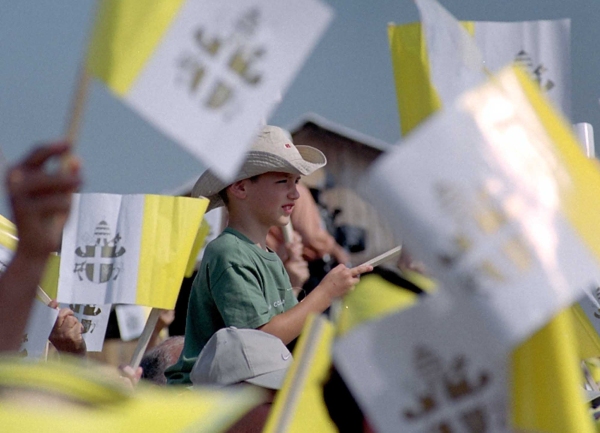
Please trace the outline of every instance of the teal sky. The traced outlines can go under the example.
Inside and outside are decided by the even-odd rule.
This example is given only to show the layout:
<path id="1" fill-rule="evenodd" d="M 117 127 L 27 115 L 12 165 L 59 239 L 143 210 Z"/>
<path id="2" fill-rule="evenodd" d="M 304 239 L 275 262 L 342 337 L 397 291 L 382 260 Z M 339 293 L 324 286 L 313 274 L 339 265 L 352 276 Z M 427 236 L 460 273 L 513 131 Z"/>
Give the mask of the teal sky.
<path id="1" fill-rule="evenodd" d="M 306 112 L 315 112 L 335 122 L 390 143 L 399 141 L 399 125 L 386 28 L 388 22 L 407 23 L 418 19 L 416 6 L 409 0 L 325 0 L 334 8 L 336 15 L 325 35 L 301 70 L 269 122 L 281 126 L 290 126 Z M 56 0 L 45 2 L 37 0 L 1 1 L 0 26 L 0 147 L 8 161 L 13 161 L 39 142 L 61 137 L 65 125 L 78 67 L 83 57 L 88 32 L 93 19 L 95 0 Z M 187 181 L 203 170 L 203 166 L 176 145 L 161 135 L 115 98 L 100 83 L 94 83 L 89 93 L 78 151 L 84 162 L 85 192 L 136 193 L 164 193 Z M 600 45 L 600 2 L 593 0 L 441 0 L 442 4 L 461 20 L 512 21 L 542 19 L 571 18 L 572 38 L 573 122 L 588 121 L 600 132 L 600 74 L 600 57 L 594 49 Z M 6 214 L 6 207 L 2 201 L 0 213 Z"/>

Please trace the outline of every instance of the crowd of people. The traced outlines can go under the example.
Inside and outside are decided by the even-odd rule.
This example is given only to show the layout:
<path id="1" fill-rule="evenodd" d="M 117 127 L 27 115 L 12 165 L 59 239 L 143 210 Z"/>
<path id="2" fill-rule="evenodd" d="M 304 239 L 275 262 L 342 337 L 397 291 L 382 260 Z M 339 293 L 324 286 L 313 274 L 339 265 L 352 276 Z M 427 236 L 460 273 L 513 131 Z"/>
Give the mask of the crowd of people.
<path id="1" fill-rule="evenodd" d="M 118 374 L 130 389 L 139 386 L 139 381 L 164 387 L 178 385 L 195 388 L 253 386 L 267 392 L 245 416 L 239 417 L 229 431 L 261 431 L 266 422 L 274 398 L 293 360 L 293 347 L 310 315 L 325 313 L 335 299 L 347 294 L 359 281 L 360 275 L 374 270 L 369 264 L 350 268 L 348 255 L 324 228 L 309 190 L 300 184 L 301 178 L 326 165 L 326 157 L 318 150 L 308 146 L 294 146 L 288 132 L 278 127 L 266 126 L 258 134 L 236 179 L 227 185 L 208 170 L 199 178 L 192 195 L 210 199 L 209 210 L 222 206 L 227 208 L 228 223 L 221 235 L 207 245 L 191 292 L 184 336 L 173 336 L 148 349 L 138 369 L 125 365 L 119 367 Z M 7 172 L 6 183 L 19 240 L 13 259 L 0 278 L 0 351 L 6 354 L 18 353 L 38 285 L 50 254 L 59 251 L 63 227 L 69 214 L 72 195 L 82 184 L 80 160 L 72 154 L 68 143 L 52 143 L 37 148 Z M 70 363 L 72 355 L 86 360 L 85 330 L 71 309 L 59 307 L 54 299 L 48 305 L 60 311 L 49 338 L 52 347 Z M 300 302 L 298 296 L 309 277 L 308 261 L 333 256 L 338 263 Z M 284 239 L 283 229 L 291 223 L 294 228 L 292 239 Z M 106 375 L 107 369 L 98 369 L 97 375 Z"/>
<path id="2" fill-rule="evenodd" d="M 154 334 L 153 343 L 146 352 L 139 368 L 123 365 L 112 371 L 87 363 L 86 369 L 101 377 L 111 376 L 134 393 L 145 387 L 188 393 L 209 389 L 254 389 L 258 393 L 250 405 L 213 431 L 242 432 L 260 432 L 266 427 L 280 389 L 296 385 L 288 377 L 294 361 L 295 344 L 310 317 L 326 313 L 338 298 L 345 297 L 346 304 L 353 307 L 332 317 L 341 336 L 360 324 L 412 305 L 436 285 L 424 275 L 424 268 L 404 252 L 393 266 L 374 268 L 370 265 L 350 266 L 348 253 L 341 248 L 319 222 L 315 204 L 308 191 L 300 182 L 303 175 L 308 175 L 326 165 L 326 157 L 318 150 L 308 146 L 295 146 L 287 130 L 267 125 L 260 132 L 251 147 L 237 177 L 230 183 L 224 183 L 208 169 L 197 181 L 191 195 L 209 199 L 208 211 L 223 206 L 227 208 L 228 222 L 221 234 L 207 245 L 192 286 L 186 319 L 185 335 L 168 337 L 159 343 L 157 335 L 173 318 L 170 311 Z M 71 195 L 81 186 L 80 162 L 70 151 L 69 143 L 55 143 L 38 147 L 7 172 L 6 185 L 19 238 L 14 258 L 0 278 L 0 351 L 7 356 L 18 352 L 38 285 L 50 253 L 60 250 L 61 234 L 70 209 Z M 340 432 L 374 431 L 335 366 L 331 364 L 321 392 L 322 401 Z M 69 308 L 61 308 L 48 340 L 58 353 L 66 357 L 58 362 L 87 359 L 82 325 Z M 330 255 L 339 263 L 308 292 L 302 289 L 309 277 L 307 262 Z M 61 161 L 60 168 L 53 171 L 48 168 L 55 159 Z M 283 235 L 290 222 L 294 230 L 290 238 Z M 48 306 L 59 309 L 54 299 Z"/>

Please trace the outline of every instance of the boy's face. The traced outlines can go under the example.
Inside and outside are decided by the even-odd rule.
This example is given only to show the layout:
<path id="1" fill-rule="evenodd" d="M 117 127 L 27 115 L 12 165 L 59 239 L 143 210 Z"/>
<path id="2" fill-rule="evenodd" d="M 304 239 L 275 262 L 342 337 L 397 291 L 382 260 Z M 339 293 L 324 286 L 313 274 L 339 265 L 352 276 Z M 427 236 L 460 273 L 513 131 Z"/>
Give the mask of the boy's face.
<path id="1" fill-rule="evenodd" d="M 276 226 L 284 226 L 290 221 L 290 217 L 296 200 L 300 197 L 296 185 L 300 179 L 299 175 L 277 172 L 270 172 L 261 175 L 253 181 L 248 179 L 247 185 L 248 199 L 248 204 L 252 210 L 253 215 L 257 218 L 260 223 L 267 227 Z"/>

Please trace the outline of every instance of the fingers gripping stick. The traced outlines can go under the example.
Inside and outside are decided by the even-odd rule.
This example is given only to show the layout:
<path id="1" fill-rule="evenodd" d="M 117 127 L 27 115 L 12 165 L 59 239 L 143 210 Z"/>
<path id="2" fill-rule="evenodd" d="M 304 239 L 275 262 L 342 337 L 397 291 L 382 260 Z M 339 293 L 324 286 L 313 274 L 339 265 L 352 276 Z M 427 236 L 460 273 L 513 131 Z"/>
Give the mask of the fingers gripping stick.
<path id="1" fill-rule="evenodd" d="M 378 266 L 387 261 L 400 255 L 403 246 L 400 245 L 360 265 L 353 268 L 352 267 L 353 275 L 357 277 L 368 270 L 370 266 L 374 267 Z M 342 298 L 338 298 L 333 301 L 330 310 L 330 316 L 331 320 L 335 323 L 338 319 L 342 309 Z"/>

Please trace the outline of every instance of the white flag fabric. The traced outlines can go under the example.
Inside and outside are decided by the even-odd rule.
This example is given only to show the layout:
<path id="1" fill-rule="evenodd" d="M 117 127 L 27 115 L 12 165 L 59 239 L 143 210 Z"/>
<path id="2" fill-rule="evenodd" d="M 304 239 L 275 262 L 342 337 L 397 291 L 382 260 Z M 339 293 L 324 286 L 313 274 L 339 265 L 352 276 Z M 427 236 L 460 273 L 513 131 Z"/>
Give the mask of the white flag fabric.
<path id="1" fill-rule="evenodd" d="M 102 5 L 88 57 L 88 68 L 142 116 L 198 158 L 224 180 L 233 178 L 244 158 L 245 153 L 261 123 L 268 118 L 332 18 L 332 9 L 320 0 L 230 0 L 225 3 L 219 0 L 171 0 L 154 4 L 132 0 L 105 0 Z M 139 29 L 131 28 L 131 16 L 145 16 L 148 21 L 139 20 Z M 138 59 L 137 49 L 144 52 L 143 59 Z M 169 20 L 161 9 L 168 8 Z"/>
<path id="2" fill-rule="evenodd" d="M 598 170 L 578 149 L 570 126 L 554 113 L 536 89 L 520 70 L 507 69 L 483 86 L 463 95 L 454 106 L 448 107 L 415 132 L 399 147 L 383 158 L 372 171 L 364 196 L 389 218 L 411 252 L 456 295 L 471 298 L 498 326 L 499 336 L 514 344 L 523 340 L 561 310 L 577 300 L 600 276 L 598 263 L 596 209 L 589 202 L 581 203 L 577 196 L 593 197 L 600 182 Z"/>
<path id="3" fill-rule="evenodd" d="M 472 37 L 462 24 L 435 0 L 416 0 L 425 34 L 431 69 L 431 79 L 443 103 L 450 104 L 463 92 L 485 80 L 487 71 L 495 73 L 514 62 L 525 68 L 538 85 L 564 114 L 569 118 L 571 111 L 570 37 L 570 19 L 515 22 L 474 22 L 474 35 Z"/>
<path id="4" fill-rule="evenodd" d="M 50 308 L 41 301 L 36 298 L 33 303 L 21 345 L 19 353 L 23 356 L 30 359 L 38 359 L 44 356 L 48 339 L 58 316 L 59 310 L 54 308 Z"/>
<path id="5" fill-rule="evenodd" d="M 204 199 L 147 195 L 75 194 L 70 215 L 63 234 L 58 293 L 58 301 L 73 304 L 135 304 L 168 309 L 174 308 L 195 238 L 208 202 Z"/>
<path id="6" fill-rule="evenodd" d="M 435 0 L 415 0 L 419 11 L 426 38 L 431 68 L 431 80 L 444 104 L 449 104 L 464 91 L 485 81 L 487 77 L 485 71 L 485 64 L 481 54 L 474 40 L 461 25 L 458 20 L 445 9 Z"/>
<path id="7" fill-rule="evenodd" d="M 495 73 L 511 63 L 516 63 L 523 67 L 544 93 L 568 119 L 571 115 L 571 67 L 570 44 L 570 19 L 565 19 L 516 22 L 476 22 L 474 30 L 474 39 L 481 52 L 482 57 L 488 70 Z"/>
<path id="8" fill-rule="evenodd" d="M 579 301 L 579 305 L 585 314 L 596 333 L 600 336 L 600 287 L 596 287 L 591 291 L 595 297 L 585 296 Z"/>
<path id="9" fill-rule="evenodd" d="M 477 311 L 438 292 L 412 307 L 382 319 L 357 327 L 334 344 L 333 357 L 335 365 L 375 431 L 382 433 L 463 432 L 478 432 L 495 433 L 504 432 L 508 406 L 507 397 L 506 349 L 499 345 L 494 333 Z"/>
<path id="10" fill-rule="evenodd" d="M 498 72 L 502 68 L 515 63 L 523 67 L 546 95 L 566 117 L 570 116 L 571 106 L 570 19 L 514 22 L 459 21 L 434 0 L 416 0 L 422 22 L 400 25 L 389 25 L 388 29 L 403 136 L 409 132 L 437 109 L 451 103 L 463 92 L 484 80 L 489 74 Z"/>
<path id="11" fill-rule="evenodd" d="M 115 311 L 119 328 L 119 333 L 122 341 L 130 341 L 140 337 L 144 329 L 150 310 L 146 307 L 134 305 L 115 305 Z"/>
<path id="12" fill-rule="evenodd" d="M 575 133 L 579 141 L 580 146 L 586 155 L 590 158 L 595 158 L 595 144 L 593 128 L 591 124 L 585 122 L 581 122 L 573 125 Z"/>

